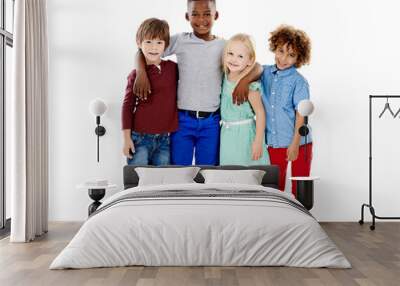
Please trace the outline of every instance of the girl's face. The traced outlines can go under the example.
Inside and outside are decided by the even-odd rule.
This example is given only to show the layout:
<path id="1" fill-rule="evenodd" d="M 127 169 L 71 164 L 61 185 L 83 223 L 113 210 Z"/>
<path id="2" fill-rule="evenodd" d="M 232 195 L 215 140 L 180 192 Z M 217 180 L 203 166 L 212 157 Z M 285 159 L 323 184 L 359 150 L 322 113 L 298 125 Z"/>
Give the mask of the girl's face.
<path id="1" fill-rule="evenodd" d="M 160 39 L 145 39 L 141 42 L 139 46 L 141 49 L 146 60 L 147 65 L 148 64 L 159 64 L 161 60 L 161 56 L 164 51 L 165 47 L 165 41 Z"/>
<path id="2" fill-rule="evenodd" d="M 274 53 L 275 53 L 275 60 L 277 67 L 279 70 L 283 70 L 289 68 L 295 64 L 297 60 L 297 55 L 293 50 L 293 49 L 286 44 L 285 45 L 277 47 L 277 48 Z"/>
<path id="3" fill-rule="evenodd" d="M 248 48 L 242 43 L 238 41 L 233 41 L 229 46 L 226 52 L 225 59 L 225 64 L 229 71 L 230 72 L 241 72 L 245 69 L 253 64 L 253 59 L 250 58 L 250 54 Z"/>

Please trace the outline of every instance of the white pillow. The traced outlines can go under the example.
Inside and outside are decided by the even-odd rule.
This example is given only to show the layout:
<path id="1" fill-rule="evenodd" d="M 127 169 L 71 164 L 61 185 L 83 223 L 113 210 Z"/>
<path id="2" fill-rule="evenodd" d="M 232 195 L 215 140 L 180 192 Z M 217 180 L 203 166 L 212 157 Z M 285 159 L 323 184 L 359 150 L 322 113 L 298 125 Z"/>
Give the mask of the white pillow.
<path id="1" fill-rule="evenodd" d="M 207 170 L 201 170 L 200 173 L 204 178 L 206 183 L 231 183 L 244 184 L 257 185 L 261 185 L 262 179 L 266 172 L 261 170 L 228 170 L 212 169 Z"/>
<path id="2" fill-rule="evenodd" d="M 138 186 L 158 185 L 173 184 L 195 183 L 194 179 L 200 169 L 199 167 L 195 167 L 165 168 L 154 168 L 138 167 L 134 169 L 138 175 L 139 179 Z"/>

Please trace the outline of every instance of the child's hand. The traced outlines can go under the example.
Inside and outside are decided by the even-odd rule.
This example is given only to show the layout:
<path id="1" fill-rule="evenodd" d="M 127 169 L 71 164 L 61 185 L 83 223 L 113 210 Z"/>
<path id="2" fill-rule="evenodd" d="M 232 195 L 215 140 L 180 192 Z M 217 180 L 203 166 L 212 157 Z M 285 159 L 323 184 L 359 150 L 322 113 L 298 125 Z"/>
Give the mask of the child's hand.
<path id="1" fill-rule="evenodd" d="M 263 146 L 262 142 L 257 141 L 259 140 L 254 140 L 252 144 L 252 160 L 258 160 L 262 157 L 263 151 Z"/>
<path id="2" fill-rule="evenodd" d="M 287 149 L 287 161 L 294 161 L 298 158 L 299 150 L 299 146 L 298 144 L 294 144 L 292 143 Z"/>
<path id="3" fill-rule="evenodd" d="M 135 149 L 133 141 L 130 139 L 128 140 L 124 140 L 123 153 L 127 158 L 132 159 L 132 154 L 135 153 Z M 130 150 L 132 151 L 130 154 Z"/>
<path id="4" fill-rule="evenodd" d="M 240 80 L 236 86 L 232 94 L 232 97 L 233 103 L 239 105 L 247 101 L 248 100 L 249 88 L 249 83 L 244 80 Z"/>
<path id="5" fill-rule="evenodd" d="M 133 91 L 136 96 L 140 99 L 145 101 L 147 98 L 148 94 L 151 94 L 151 87 L 150 82 L 147 76 L 146 72 L 138 72 L 135 80 L 134 85 Z"/>

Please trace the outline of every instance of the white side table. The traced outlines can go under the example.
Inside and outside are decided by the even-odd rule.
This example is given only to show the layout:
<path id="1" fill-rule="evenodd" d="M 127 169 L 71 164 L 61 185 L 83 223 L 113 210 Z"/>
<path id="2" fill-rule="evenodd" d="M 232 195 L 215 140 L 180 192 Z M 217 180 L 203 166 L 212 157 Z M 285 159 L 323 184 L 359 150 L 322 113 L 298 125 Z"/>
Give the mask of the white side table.
<path id="1" fill-rule="evenodd" d="M 307 177 L 292 177 L 288 178 L 293 181 L 292 182 L 293 184 L 296 180 L 297 185 L 296 192 L 296 199 L 302 203 L 304 207 L 308 210 L 311 210 L 313 206 L 314 202 L 314 182 L 315 180 L 319 180 L 319 177 L 315 176 L 309 176 Z"/>
<path id="2" fill-rule="evenodd" d="M 88 216 L 90 216 L 101 204 L 100 200 L 104 197 L 107 189 L 112 189 L 118 187 L 114 184 L 110 184 L 103 186 L 91 185 L 85 184 L 81 184 L 76 187 L 79 189 L 87 189 L 89 197 L 94 201 L 88 208 Z"/>

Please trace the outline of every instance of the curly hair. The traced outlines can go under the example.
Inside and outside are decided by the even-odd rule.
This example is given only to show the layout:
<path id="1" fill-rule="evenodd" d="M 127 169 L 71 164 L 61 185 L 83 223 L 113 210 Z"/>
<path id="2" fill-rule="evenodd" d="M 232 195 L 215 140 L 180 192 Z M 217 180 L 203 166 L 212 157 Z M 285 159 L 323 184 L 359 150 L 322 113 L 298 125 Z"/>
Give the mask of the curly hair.
<path id="1" fill-rule="evenodd" d="M 310 39 L 307 34 L 303 31 L 287 25 L 281 25 L 275 30 L 271 33 L 269 40 L 269 47 L 272 52 L 275 52 L 277 48 L 285 45 L 286 43 L 297 55 L 297 60 L 295 66 L 298 68 L 310 62 L 311 52 L 311 43 Z"/>

